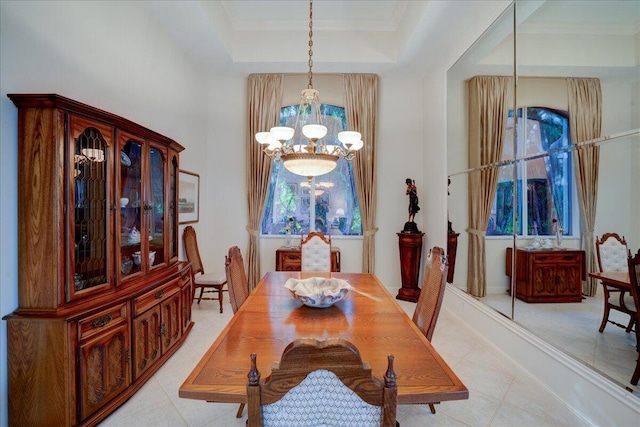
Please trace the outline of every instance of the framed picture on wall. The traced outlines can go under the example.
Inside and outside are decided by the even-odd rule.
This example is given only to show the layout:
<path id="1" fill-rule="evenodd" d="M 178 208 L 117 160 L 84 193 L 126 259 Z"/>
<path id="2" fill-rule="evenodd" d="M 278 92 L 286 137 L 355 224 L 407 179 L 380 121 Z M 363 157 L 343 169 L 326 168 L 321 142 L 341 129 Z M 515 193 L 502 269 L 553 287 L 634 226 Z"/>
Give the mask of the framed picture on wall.
<path id="1" fill-rule="evenodd" d="M 179 198 L 179 223 L 181 224 L 194 223 L 199 221 L 199 184 L 200 178 L 198 174 L 179 169 L 179 186 L 178 190 Z"/>

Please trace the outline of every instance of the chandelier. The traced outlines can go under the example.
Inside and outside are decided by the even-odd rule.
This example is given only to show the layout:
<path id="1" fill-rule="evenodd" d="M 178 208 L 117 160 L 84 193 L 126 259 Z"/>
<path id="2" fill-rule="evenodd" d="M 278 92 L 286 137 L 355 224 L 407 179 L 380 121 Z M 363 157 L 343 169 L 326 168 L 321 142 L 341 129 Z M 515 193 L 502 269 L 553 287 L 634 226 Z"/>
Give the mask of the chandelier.
<path id="1" fill-rule="evenodd" d="M 264 153 L 277 161 L 282 161 L 285 168 L 294 174 L 307 176 L 310 181 L 312 177 L 323 175 L 332 171 L 336 166 L 339 158 L 343 158 L 348 161 L 352 160 L 356 151 L 363 147 L 360 133 L 353 131 L 343 131 L 338 134 L 338 139 L 342 145 L 326 144 L 323 139 L 327 133 L 327 129 L 322 123 L 319 96 L 319 92 L 313 88 L 312 60 L 313 13 L 313 1 L 310 1 L 309 26 L 309 35 L 308 84 L 307 88 L 301 91 L 301 98 L 296 117 L 294 128 L 281 126 L 271 128 L 269 132 L 258 132 L 255 136 L 257 142 L 264 145 Z M 301 115 L 307 115 L 309 124 L 303 125 L 301 131 L 306 140 L 298 133 L 296 137 L 296 130 L 300 131 L 299 126 Z"/>

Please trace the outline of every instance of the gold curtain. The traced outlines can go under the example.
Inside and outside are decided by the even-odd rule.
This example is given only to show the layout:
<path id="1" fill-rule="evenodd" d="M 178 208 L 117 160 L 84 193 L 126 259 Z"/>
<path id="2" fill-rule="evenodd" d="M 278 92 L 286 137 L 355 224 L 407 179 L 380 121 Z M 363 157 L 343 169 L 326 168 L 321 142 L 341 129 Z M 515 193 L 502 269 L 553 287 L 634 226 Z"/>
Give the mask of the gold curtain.
<path id="1" fill-rule="evenodd" d="M 378 76 L 374 74 L 345 74 L 344 79 L 345 109 L 348 127 L 361 132 L 364 145 L 357 153 L 353 162 L 353 170 L 361 216 L 363 233 L 362 273 L 375 273 L 375 256 L 376 210 L 375 212 L 377 194 L 376 175 L 376 137 L 378 102 Z"/>
<path id="2" fill-rule="evenodd" d="M 571 143 L 578 146 L 573 155 L 575 180 L 577 185 L 581 216 L 581 246 L 586 256 L 587 280 L 583 287 L 583 294 L 590 296 L 595 296 L 597 288 L 597 281 L 588 277 L 588 273 L 597 271 L 596 258 L 594 249 L 594 228 L 596 215 L 598 180 L 599 156 L 599 145 L 581 146 L 581 143 L 597 138 L 601 136 L 602 109 L 602 99 L 601 88 L 599 79 L 587 78 L 567 78 L 567 85 L 569 105 Z"/>
<path id="3" fill-rule="evenodd" d="M 499 162 L 502 156 L 508 114 L 513 96 L 513 81 L 512 77 L 494 76 L 476 76 L 469 81 L 469 122 L 468 137 L 469 169 Z M 482 297 L 486 296 L 486 266 L 485 235 L 495 195 L 499 173 L 498 168 L 493 167 L 474 171 L 469 174 L 469 238 L 467 292 L 473 296 Z"/>
<path id="4" fill-rule="evenodd" d="M 260 230 L 271 172 L 272 159 L 263 154 L 261 145 L 256 142 L 254 136 L 258 132 L 267 130 L 278 125 L 280 110 L 282 106 L 283 86 L 284 76 L 280 74 L 251 74 L 248 79 L 248 112 L 246 144 L 247 150 L 246 180 L 247 184 L 248 221 L 247 230 L 249 234 L 249 240 L 246 258 L 248 271 L 247 279 L 252 290 L 261 278 L 260 265 Z"/>

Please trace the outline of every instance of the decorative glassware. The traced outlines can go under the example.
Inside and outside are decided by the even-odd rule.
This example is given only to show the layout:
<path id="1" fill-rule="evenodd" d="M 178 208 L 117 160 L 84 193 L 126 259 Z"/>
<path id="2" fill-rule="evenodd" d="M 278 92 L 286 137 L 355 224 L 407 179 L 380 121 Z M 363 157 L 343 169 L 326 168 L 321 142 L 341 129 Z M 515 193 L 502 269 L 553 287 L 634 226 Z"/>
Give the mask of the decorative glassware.
<path id="1" fill-rule="evenodd" d="M 133 261 L 127 256 L 122 260 L 121 267 L 121 271 L 125 276 L 129 274 L 133 266 Z"/>
<path id="2" fill-rule="evenodd" d="M 292 230 L 294 225 L 294 221 L 292 217 L 290 217 L 288 223 L 288 224 L 285 228 L 286 231 L 285 244 L 286 247 L 292 247 Z"/>

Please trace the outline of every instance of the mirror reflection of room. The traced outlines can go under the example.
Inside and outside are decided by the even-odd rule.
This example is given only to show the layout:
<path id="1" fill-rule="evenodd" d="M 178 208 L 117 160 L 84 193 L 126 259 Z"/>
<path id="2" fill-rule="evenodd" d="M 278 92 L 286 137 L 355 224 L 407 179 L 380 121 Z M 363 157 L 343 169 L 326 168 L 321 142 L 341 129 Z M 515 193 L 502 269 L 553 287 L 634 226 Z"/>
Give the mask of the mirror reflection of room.
<path id="1" fill-rule="evenodd" d="M 638 356 L 634 334 L 613 325 L 599 332 L 604 310 L 603 284 L 588 275 L 598 271 L 595 240 L 606 233 L 623 234 L 633 255 L 640 247 L 640 230 L 636 224 L 640 213 L 640 195 L 632 183 L 640 181 L 640 74 L 637 62 L 637 26 L 640 10 L 635 2 L 582 2 L 534 2 L 517 0 L 515 9 L 508 9 L 484 35 L 454 65 L 448 72 L 448 168 L 451 179 L 448 212 L 452 227 L 459 233 L 454 284 L 550 343 L 609 376 L 624 387 L 640 390 L 629 383 Z M 613 320 L 626 326 L 629 319 L 619 312 L 611 314 Z M 534 267 L 541 258 L 548 262 L 535 271 Z M 514 50 L 514 12 L 517 42 Z"/>

